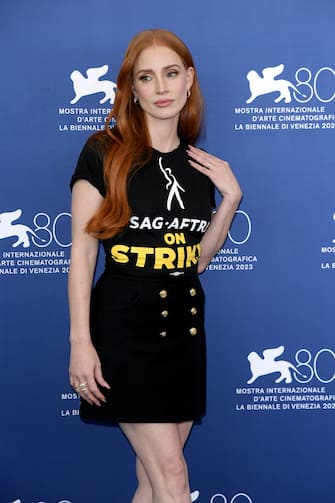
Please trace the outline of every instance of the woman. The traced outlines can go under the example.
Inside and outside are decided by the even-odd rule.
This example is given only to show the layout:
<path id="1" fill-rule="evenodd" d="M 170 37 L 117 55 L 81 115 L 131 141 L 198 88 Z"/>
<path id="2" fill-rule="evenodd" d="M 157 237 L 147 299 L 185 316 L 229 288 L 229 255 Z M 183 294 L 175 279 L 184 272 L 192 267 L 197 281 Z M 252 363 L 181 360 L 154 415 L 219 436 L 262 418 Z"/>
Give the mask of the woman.
<path id="1" fill-rule="evenodd" d="M 70 383 L 81 396 L 80 414 L 83 419 L 117 422 L 135 451 L 138 486 L 132 503 L 189 503 L 191 499 L 183 448 L 195 420 L 199 420 L 205 413 L 205 369 L 204 296 L 198 277 L 225 240 L 232 219 L 241 197 L 241 191 L 228 163 L 193 146 L 201 126 L 202 100 L 192 56 L 182 41 L 173 33 L 163 30 L 148 30 L 138 34 L 130 43 L 118 76 L 116 100 L 106 123 L 106 130 L 90 138 L 83 150 L 71 182 L 73 188 L 72 201 L 73 237 L 69 283 L 71 326 Z M 106 269 L 91 292 L 99 241 L 103 241 L 106 257 Z M 212 219 L 213 186 L 224 196 Z"/>

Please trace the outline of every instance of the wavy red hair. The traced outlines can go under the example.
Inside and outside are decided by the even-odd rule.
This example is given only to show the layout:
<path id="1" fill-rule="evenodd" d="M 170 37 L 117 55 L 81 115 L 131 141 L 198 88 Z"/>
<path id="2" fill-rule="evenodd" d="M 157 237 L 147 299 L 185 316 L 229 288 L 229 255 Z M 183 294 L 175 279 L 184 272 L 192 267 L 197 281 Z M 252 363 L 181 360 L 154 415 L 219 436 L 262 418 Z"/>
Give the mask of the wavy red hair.
<path id="1" fill-rule="evenodd" d="M 102 204 L 98 211 L 88 223 L 86 230 L 100 239 L 104 239 L 112 237 L 119 233 L 128 224 L 131 214 L 127 196 L 127 184 L 133 170 L 149 162 L 151 155 L 151 141 L 145 116 L 140 106 L 134 103 L 132 87 L 133 83 L 133 70 L 138 57 L 143 50 L 154 45 L 167 47 L 176 52 L 183 62 L 185 68 L 194 67 L 194 77 L 190 95 L 180 114 L 178 125 L 178 136 L 182 142 L 193 144 L 200 134 L 203 110 L 203 101 L 192 56 L 189 50 L 181 39 L 170 31 L 159 29 L 141 31 L 131 41 L 126 51 L 117 80 L 117 90 L 114 105 L 106 121 L 105 132 L 94 135 L 94 144 L 98 139 L 99 149 L 103 155 L 106 195 Z M 109 126 L 115 124 L 113 128 Z"/>

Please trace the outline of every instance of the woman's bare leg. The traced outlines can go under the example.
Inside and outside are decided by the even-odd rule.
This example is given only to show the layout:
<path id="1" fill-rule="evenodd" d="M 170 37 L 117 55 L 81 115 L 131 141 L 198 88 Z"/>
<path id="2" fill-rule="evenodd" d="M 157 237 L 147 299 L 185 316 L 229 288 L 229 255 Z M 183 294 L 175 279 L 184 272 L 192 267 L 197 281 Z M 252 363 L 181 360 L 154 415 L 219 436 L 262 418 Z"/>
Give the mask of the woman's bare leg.
<path id="1" fill-rule="evenodd" d="M 138 482 L 138 486 L 136 490 L 131 503 L 152 503 L 152 489 L 151 484 L 142 463 L 137 456 L 136 459 L 136 474 Z"/>
<path id="2" fill-rule="evenodd" d="M 189 488 L 187 468 L 182 451 L 192 427 L 192 421 L 176 424 L 172 423 L 146 424 L 137 424 L 121 423 L 121 428 L 133 447 L 137 456 L 136 463 L 136 471 L 139 484 L 131 503 L 187 503 L 191 501 Z"/>

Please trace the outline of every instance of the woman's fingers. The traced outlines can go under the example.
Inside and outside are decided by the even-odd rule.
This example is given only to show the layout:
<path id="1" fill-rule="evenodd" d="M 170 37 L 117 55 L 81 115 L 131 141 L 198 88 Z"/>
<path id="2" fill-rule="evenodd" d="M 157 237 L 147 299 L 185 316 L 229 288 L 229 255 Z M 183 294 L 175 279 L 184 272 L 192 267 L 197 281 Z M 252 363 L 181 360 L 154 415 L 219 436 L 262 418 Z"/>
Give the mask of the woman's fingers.
<path id="1" fill-rule="evenodd" d="M 106 402 L 106 398 L 105 397 L 99 389 L 94 378 L 94 376 L 91 376 L 87 381 L 85 388 L 81 390 L 79 388 L 79 392 L 82 397 L 90 403 L 92 404 L 92 403 L 98 406 L 101 406 L 101 402 Z"/>
<path id="2" fill-rule="evenodd" d="M 101 402 L 107 402 L 105 397 L 98 387 L 95 379 L 93 375 L 89 376 L 87 375 L 84 377 L 80 377 L 78 376 L 72 379 L 73 384 L 72 386 L 79 395 L 84 399 L 90 403 L 99 406 L 101 405 Z"/>
<path id="3" fill-rule="evenodd" d="M 98 365 L 95 369 L 95 379 L 97 383 L 101 386 L 105 388 L 110 389 L 110 386 L 104 378 L 102 373 L 101 366 L 102 365 Z"/>
<path id="4" fill-rule="evenodd" d="M 70 373 L 70 382 L 72 386 L 79 395 L 90 403 L 100 406 L 102 402 L 106 402 L 106 399 L 99 386 L 110 389 L 109 383 L 104 379 L 102 374 L 100 361 L 95 351 L 91 346 L 87 348 L 73 349 L 71 356 Z"/>
<path id="5" fill-rule="evenodd" d="M 217 167 L 218 162 L 225 162 L 211 155 L 204 151 L 193 146 L 189 145 L 187 152 L 191 159 L 189 162 L 200 171 L 209 176 L 209 171 Z"/>
<path id="6" fill-rule="evenodd" d="M 190 158 L 188 162 L 193 167 L 208 177 L 213 183 L 222 195 L 234 198 L 237 198 L 241 192 L 239 185 L 229 165 L 229 163 L 190 145 L 187 151 Z"/>

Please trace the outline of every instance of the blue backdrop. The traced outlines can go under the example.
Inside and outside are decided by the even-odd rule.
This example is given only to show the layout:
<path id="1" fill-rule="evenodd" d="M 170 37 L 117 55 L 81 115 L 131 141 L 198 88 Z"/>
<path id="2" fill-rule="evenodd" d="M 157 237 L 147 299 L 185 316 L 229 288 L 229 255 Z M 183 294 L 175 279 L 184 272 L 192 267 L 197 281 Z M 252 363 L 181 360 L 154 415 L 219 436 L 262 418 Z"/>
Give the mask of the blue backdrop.
<path id="1" fill-rule="evenodd" d="M 225 245 L 201 277 L 207 293 L 208 370 L 208 413 L 201 426 L 196 426 L 185 451 L 190 467 L 193 501 L 207 503 L 335 503 L 333 452 L 335 447 L 334 427 L 335 391 L 334 305 L 335 247 L 334 157 L 335 109 L 334 32 L 335 4 L 333 0 L 229 1 L 172 0 L 164 4 L 149 0 L 116 2 L 13 0 L 0 7 L 2 67 L 0 225 L 1 329 L 0 503 L 81 503 L 130 501 L 135 485 L 133 454 L 117 428 L 83 425 L 78 417 L 78 400 L 68 383 L 68 320 L 66 290 L 70 239 L 70 195 L 68 183 L 80 150 L 89 133 L 100 128 L 113 100 L 114 84 L 126 45 L 135 33 L 150 26 L 170 29 L 184 39 L 194 55 L 207 105 L 205 133 L 200 143 L 210 152 L 230 161 L 245 194 Z M 88 69 L 102 67 L 100 80 L 89 77 L 86 87 L 74 85 Z"/>

